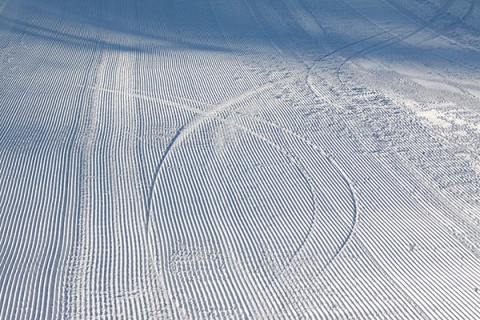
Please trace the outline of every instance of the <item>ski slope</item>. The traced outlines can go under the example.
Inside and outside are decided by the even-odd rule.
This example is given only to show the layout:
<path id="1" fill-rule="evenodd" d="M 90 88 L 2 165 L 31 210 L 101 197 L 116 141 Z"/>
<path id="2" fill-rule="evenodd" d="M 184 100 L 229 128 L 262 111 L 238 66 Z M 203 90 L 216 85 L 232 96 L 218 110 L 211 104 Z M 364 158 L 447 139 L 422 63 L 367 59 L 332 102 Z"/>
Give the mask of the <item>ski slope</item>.
<path id="1" fill-rule="evenodd" d="M 0 319 L 480 319 L 480 2 L 473 0 L 0 0 Z"/>

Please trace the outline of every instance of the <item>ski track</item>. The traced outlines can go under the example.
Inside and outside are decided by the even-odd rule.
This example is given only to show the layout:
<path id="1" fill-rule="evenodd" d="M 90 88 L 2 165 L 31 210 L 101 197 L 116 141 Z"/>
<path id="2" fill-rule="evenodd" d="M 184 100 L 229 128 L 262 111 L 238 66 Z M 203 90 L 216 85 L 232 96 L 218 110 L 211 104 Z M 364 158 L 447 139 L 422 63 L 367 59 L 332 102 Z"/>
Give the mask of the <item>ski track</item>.
<path id="1" fill-rule="evenodd" d="M 449 1 L 426 24 L 413 31 L 401 36 L 392 35 L 392 30 L 385 30 L 384 33 L 377 34 L 355 42 L 330 52 L 312 65 L 308 70 L 306 78 L 306 81 L 311 91 L 318 97 L 322 96 L 314 87 L 309 80 L 309 78 L 312 69 L 326 59 L 334 55 L 338 54 L 343 50 L 386 34 L 391 35 L 391 37 L 376 44 L 367 47 L 358 51 L 344 59 L 342 61 L 338 66 L 335 72 L 337 78 L 345 90 L 346 84 L 340 77 L 341 70 L 350 60 L 380 47 L 391 46 L 397 42 L 404 41 L 416 34 L 427 28 L 437 20 L 453 3 L 453 1 Z M 354 201 L 354 222 L 348 236 L 342 244 L 340 248 L 333 258 L 332 261 L 337 257 L 343 247 L 345 247 L 352 236 L 354 228 L 357 223 L 357 199 L 350 179 L 343 171 L 336 162 L 333 162 L 349 185 L 352 198 Z"/>
<path id="2" fill-rule="evenodd" d="M 466 124 L 475 123 L 475 84 L 466 80 L 479 74 L 471 54 L 478 51 L 477 0 L 410 2 L 402 0 L 281 0 L 192 1 L 110 0 L 77 2 L 72 0 L 8 0 L 0 2 L 0 173 L 0 319 L 114 319 L 301 318 L 338 319 L 479 319 L 480 255 L 479 205 L 475 202 L 478 174 L 473 168 L 478 137 Z M 455 135 L 424 124 L 402 101 L 423 99 L 422 93 L 437 104 L 464 101 L 464 110 L 456 109 Z M 401 67 L 421 63 L 424 69 L 458 93 L 442 92 L 420 85 L 405 89 L 415 78 Z M 389 67 L 397 48 L 412 54 Z M 471 158 L 460 158 L 467 138 L 477 139 L 467 151 Z M 385 77 L 381 85 L 375 75 Z"/>
<path id="3" fill-rule="evenodd" d="M 319 147 L 307 139 L 283 127 L 273 123 L 256 118 L 252 118 L 251 120 L 265 124 L 273 128 L 280 129 L 282 133 L 292 136 L 306 144 L 315 150 L 320 150 L 321 155 L 328 159 L 329 163 L 336 168 L 348 186 L 353 205 L 353 222 L 347 236 L 335 254 L 337 256 L 353 234 L 353 229 L 357 219 L 356 200 L 355 194 L 350 180 L 332 157 L 328 155 Z M 301 172 L 307 182 L 313 179 L 305 173 L 303 168 L 301 168 L 298 159 L 273 141 L 262 136 L 252 130 L 233 122 L 234 123 L 227 122 L 227 123 L 247 132 L 264 141 L 276 149 L 283 153 L 285 157 L 289 158 Z M 155 172 L 155 177 L 151 187 L 150 188 L 148 208 L 151 208 L 151 202 L 153 191 L 155 188 L 155 182 L 168 153 L 176 142 L 184 128 L 181 128 L 173 138 L 167 148 Z M 294 250 L 294 254 L 288 260 L 284 269 L 288 267 L 295 256 L 304 245 L 312 229 L 314 217 L 308 227 L 308 230 L 300 245 Z M 196 111 L 203 119 L 207 119 L 211 112 L 206 113 L 199 110 Z M 175 105 L 177 107 L 192 111 L 192 109 L 187 107 Z M 234 100 L 236 104 L 241 101 L 241 98 L 238 97 Z M 248 93 L 243 95 L 243 99 L 249 97 Z M 225 120 L 217 116 L 216 119 L 225 122 Z M 147 216 L 147 233 L 148 229 L 149 216 Z M 258 94 L 258 89 L 254 92 Z M 148 210 L 148 215 L 150 214 L 150 210 Z M 228 103 L 233 105 L 233 102 Z M 270 83 L 268 87 L 272 86 Z"/>

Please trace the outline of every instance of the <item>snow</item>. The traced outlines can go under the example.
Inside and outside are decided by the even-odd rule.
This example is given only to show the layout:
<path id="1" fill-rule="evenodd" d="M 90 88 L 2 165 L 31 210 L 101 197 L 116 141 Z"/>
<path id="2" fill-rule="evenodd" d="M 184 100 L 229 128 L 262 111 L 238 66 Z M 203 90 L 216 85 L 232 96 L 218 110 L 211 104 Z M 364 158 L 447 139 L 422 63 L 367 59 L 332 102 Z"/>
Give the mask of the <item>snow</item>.
<path id="1" fill-rule="evenodd" d="M 186 319 L 303 318 L 336 319 L 480 319 L 480 11 L 475 0 L 228 0 L 84 0 L 0 0 L 0 319 Z"/>

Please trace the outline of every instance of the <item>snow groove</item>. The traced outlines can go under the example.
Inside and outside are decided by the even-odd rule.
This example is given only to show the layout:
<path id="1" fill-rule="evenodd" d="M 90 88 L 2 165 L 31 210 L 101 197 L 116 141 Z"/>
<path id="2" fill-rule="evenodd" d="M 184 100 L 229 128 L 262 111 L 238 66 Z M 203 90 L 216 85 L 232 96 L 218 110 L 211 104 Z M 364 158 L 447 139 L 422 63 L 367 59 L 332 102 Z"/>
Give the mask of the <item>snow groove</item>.
<path id="1" fill-rule="evenodd" d="M 434 0 L 409 2 L 405 0 L 233 0 L 229 1 L 85 0 L 0 0 L 0 319 L 289 319 L 478 319 L 480 251 L 479 207 L 478 102 L 478 3 L 474 0 Z"/>

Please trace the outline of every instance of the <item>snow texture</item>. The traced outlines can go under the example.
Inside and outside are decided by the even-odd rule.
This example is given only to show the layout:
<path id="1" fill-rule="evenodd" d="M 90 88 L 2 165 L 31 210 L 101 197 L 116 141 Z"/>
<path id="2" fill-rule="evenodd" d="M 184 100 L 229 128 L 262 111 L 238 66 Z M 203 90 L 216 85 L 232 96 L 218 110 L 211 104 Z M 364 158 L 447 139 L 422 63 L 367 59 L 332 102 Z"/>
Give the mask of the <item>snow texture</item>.
<path id="1" fill-rule="evenodd" d="M 473 0 L 0 0 L 0 319 L 480 319 L 480 2 Z"/>

